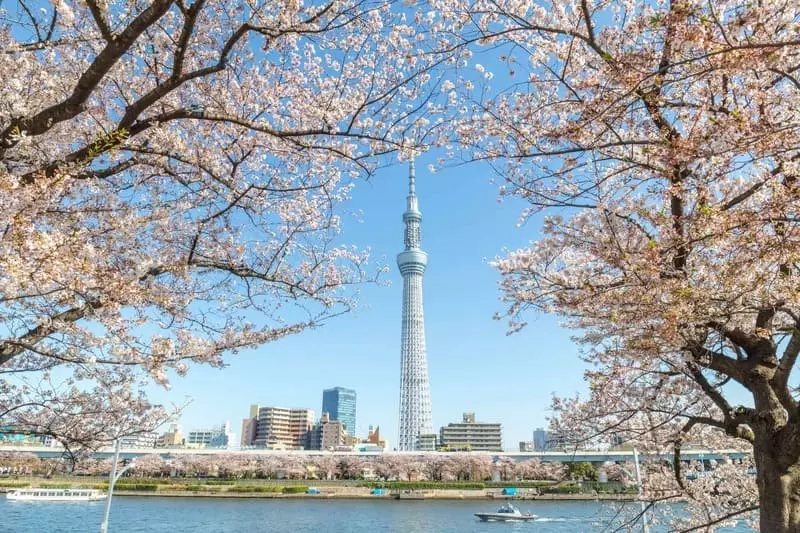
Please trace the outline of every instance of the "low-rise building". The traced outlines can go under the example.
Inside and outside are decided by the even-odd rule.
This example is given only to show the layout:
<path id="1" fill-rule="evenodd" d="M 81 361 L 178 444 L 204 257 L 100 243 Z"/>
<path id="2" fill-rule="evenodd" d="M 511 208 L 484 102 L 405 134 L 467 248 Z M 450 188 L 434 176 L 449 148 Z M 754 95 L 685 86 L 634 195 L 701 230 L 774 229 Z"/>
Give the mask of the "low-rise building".
<path id="1" fill-rule="evenodd" d="M 367 444 L 372 444 L 379 447 L 383 448 L 384 450 L 388 449 L 388 441 L 381 438 L 380 433 L 380 427 L 375 425 L 374 430 L 371 424 L 368 429 L 368 436 L 363 442 Z"/>
<path id="2" fill-rule="evenodd" d="M 0 445 L 13 445 L 17 446 L 24 445 L 35 445 L 41 443 L 41 438 L 33 432 L 11 426 L 2 426 L 0 429 Z"/>
<path id="3" fill-rule="evenodd" d="M 316 450 L 336 450 L 344 446 L 352 448 L 348 441 L 345 427 L 342 422 L 335 420 L 331 420 L 328 412 L 323 412 L 320 421 L 309 434 L 308 443 L 308 448 Z"/>
<path id="4" fill-rule="evenodd" d="M 363 452 L 380 452 L 385 451 L 389 448 L 386 440 L 381 438 L 379 426 L 373 427 L 371 424 L 368 429 L 368 436 L 365 438 L 359 439 L 351 444 L 353 449 Z"/>
<path id="5" fill-rule="evenodd" d="M 49 447 L 53 447 L 60 446 L 60 443 L 50 435 L 45 435 L 40 437 L 40 442 L 42 446 Z"/>
<path id="6" fill-rule="evenodd" d="M 345 425 L 340 421 L 328 419 L 320 422 L 320 445 L 319 449 L 324 450 L 333 450 L 339 447 L 348 445 L 345 443 L 346 431 Z"/>
<path id="7" fill-rule="evenodd" d="M 124 449 L 131 448 L 154 448 L 158 439 L 158 435 L 154 432 L 146 432 L 138 434 L 122 437 L 120 439 L 120 447 Z"/>
<path id="8" fill-rule="evenodd" d="M 184 444 L 184 439 L 182 433 L 177 425 L 173 424 L 170 428 L 170 430 L 161 434 L 156 441 L 156 447 L 161 448 L 171 448 L 182 447 Z"/>
<path id="9" fill-rule="evenodd" d="M 445 449 L 455 450 L 490 451 L 502 451 L 502 426 L 498 423 L 484 423 L 476 422 L 474 413 L 464 413 L 461 423 L 451 423 L 440 429 L 440 446 Z"/>
<path id="10" fill-rule="evenodd" d="M 436 451 L 437 447 L 437 436 L 434 432 L 433 434 L 419 434 L 419 440 L 418 451 Z"/>
<path id="11" fill-rule="evenodd" d="M 542 428 L 537 428 L 533 434 L 534 451 L 555 451 L 562 450 L 569 447 L 569 442 L 565 435 L 560 433 L 547 431 Z"/>
<path id="12" fill-rule="evenodd" d="M 534 442 L 532 441 L 522 441 L 520 442 L 519 443 L 519 451 L 522 452 L 532 452 L 536 451 L 536 447 Z"/>
<path id="13" fill-rule="evenodd" d="M 385 451 L 385 447 L 374 444 L 361 442 L 356 446 L 352 448 L 357 451 L 363 453 L 380 453 Z"/>

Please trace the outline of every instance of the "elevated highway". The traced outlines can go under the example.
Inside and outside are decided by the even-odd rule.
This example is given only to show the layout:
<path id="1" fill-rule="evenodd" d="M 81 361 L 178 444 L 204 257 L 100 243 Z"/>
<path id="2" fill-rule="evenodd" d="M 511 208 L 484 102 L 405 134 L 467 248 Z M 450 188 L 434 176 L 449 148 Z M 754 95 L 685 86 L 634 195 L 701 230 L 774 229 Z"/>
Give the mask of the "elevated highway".
<path id="1" fill-rule="evenodd" d="M 241 454 L 261 456 L 291 456 L 304 457 L 327 456 L 349 456 L 368 457 L 379 456 L 385 453 L 394 453 L 412 456 L 485 455 L 493 458 L 506 457 L 518 461 L 538 459 L 544 462 L 583 462 L 600 463 L 609 461 L 618 462 L 633 461 L 633 452 L 626 450 L 606 450 L 602 451 L 588 450 L 533 452 L 406 452 L 317 451 L 311 450 L 295 451 L 255 449 L 183 448 L 123 448 L 120 453 L 120 458 L 129 460 L 146 455 L 157 454 L 165 458 L 187 455 L 220 455 Z M 749 451 L 733 450 L 717 450 L 690 449 L 682 451 L 682 459 L 686 461 L 704 461 L 728 459 L 738 460 L 752 455 Z M 0 446 L 0 453 L 9 452 L 30 453 L 42 458 L 57 458 L 65 455 L 65 449 L 54 447 L 14 445 Z M 644 461 L 651 460 L 663 460 L 672 461 L 672 453 L 650 454 L 640 452 L 640 459 Z M 112 447 L 96 450 L 92 457 L 99 459 L 111 458 L 115 452 Z"/>

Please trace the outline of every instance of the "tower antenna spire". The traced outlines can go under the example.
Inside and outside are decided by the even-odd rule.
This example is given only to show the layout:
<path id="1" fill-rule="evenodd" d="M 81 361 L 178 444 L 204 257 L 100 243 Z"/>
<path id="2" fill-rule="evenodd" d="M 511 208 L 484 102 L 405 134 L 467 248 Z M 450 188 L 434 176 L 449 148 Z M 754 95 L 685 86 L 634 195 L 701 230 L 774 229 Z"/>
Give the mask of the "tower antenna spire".
<path id="1" fill-rule="evenodd" d="M 406 232 L 408 235 L 409 229 L 416 228 L 417 234 L 419 231 L 419 222 L 421 222 L 421 215 L 418 210 L 418 203 L 416 193 L 415 159 L 412 155 L 409 165 L 409 193 L 407 199 L 407 208 L 406 213 L 404 216 L 404 221 L 406 224 Z M 410 227 L 407 215 L 410 213 L 417 213 L 420 219 L 416 221 L 416 226 L 412 223 Z"/>
<path id="2" fill-rule="evenodd" d="M 415 158 L 413 155 L 410 161 L 409 174 L 409 196 L 416 196 L 415 183 L 416 178 L 415 171 Z"/>

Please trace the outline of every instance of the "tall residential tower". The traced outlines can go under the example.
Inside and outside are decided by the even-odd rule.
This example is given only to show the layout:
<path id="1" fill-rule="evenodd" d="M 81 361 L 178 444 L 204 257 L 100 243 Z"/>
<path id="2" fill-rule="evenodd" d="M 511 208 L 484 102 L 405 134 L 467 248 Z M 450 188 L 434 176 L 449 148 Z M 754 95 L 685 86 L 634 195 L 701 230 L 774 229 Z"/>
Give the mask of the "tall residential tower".
<path id="1" fill-rule="evenodd" d="M 420 247 L 420 236 L 422 216 L 419 210 L 415 188 L 415 167 L 412 159 L 409 176 L 409 192 L 406 210 L 403 216 L 405 227 L 404 243 L 406 248 L 397 257 L 398 266 L 403 278 L 403 293 L 401 347 L 401 378 L 398 450 L 407 451 L 419 449 L 419 435 L 432 434 L 432 419 L 424 324 L 422 282 L 427 263 L 427 255 Z"/>

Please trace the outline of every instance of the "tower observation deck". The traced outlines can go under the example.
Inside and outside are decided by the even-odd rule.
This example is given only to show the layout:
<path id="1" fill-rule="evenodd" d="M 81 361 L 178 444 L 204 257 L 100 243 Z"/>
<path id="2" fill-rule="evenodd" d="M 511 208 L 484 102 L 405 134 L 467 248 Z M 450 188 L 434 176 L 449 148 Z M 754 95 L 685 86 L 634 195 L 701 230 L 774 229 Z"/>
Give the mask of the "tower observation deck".
<path id="1" fill-rule="evenodd" d="M 402 451 L 418 450 L 420 435 L 432 433 L 432 418 L 424 323 L 422 280 L 427 264 L 428 255 L 420 248 L 422 215 L 419 210 L 415 187 L 415 167 L 412 159 L 409 176 L 409 191 L 406 208 L 403 219 L 405 225 L 404 244 L 404 251 L 398 254 L 397 261 L 403 280 L 402 326 L 401 331 L 401 376 L 400 391 L 399 440 L 398 449 Z"/>

